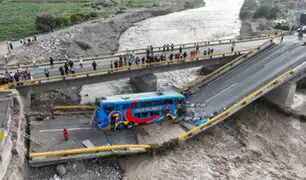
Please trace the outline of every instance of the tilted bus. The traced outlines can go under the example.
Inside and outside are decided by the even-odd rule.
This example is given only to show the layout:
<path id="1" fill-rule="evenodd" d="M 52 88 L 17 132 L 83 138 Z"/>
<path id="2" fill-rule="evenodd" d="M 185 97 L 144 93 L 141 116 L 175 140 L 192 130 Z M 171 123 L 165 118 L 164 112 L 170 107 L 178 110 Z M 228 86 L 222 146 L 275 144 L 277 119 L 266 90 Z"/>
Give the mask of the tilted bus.
<path id="1" fill-rule="evenodd" d="M 94 122 L 98 129 L 104 129 L 109 130 L 115 125 L 116 129 L 127 128 L 131 128 L 138 125 L 155 123 L 159 123 L 169 119 L 175 120 L 178 114 L 177 110 L 181 111 L 185 105 L 185 96 L 181 94 L 174 91 L 159 91 L 155 92 L 151 92 L 131 94 L 119 95 L 111 96 L 97 100 L 96 102 L 96 106 Z M 116 116 L 116 119 L 111 119 Z"/>

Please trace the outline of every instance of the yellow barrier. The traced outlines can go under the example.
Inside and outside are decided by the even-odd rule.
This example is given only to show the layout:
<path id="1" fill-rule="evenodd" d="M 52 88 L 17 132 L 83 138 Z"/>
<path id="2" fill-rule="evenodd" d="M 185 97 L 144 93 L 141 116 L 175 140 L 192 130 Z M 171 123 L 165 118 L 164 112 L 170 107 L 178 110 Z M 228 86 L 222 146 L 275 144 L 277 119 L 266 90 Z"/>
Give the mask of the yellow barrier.
<path id="1" fill-rule="evenodd" d="M 178 137 L 178 140 L 182 140 L 186 137 L 193 134 L 194 133 L 205 127 L 218 120 L 224 116 L 225 116 L 235 109 L 244 104 L 247 100 L 251 99 L 260 94 L 264 91 L 263 90 L 273 85 L 279 81 L 279 80 L 292 73 L 294 72 L 291 70 L 289 70 L 289 71 L 278 77 L 264 86 L 247 97 L 240 101 L 236 104 L 229 108 L 225 111 L 199 126 L 183 134 Z"/>
<path id="2" fill-rule="evenodd" d="M 74 114 L 91 114 L 95 111 L 77 111 L 73 112 L 54 112 L 54 115 L 59 116 L 76 115 Z"/>
<path id="3" fill-rule="evenodd" d="M 244 55 L 247 55 L 251 53 L 257 49 L 261 48 L 262 46 L 266 45 L 266 44 L 271 42 L 271 40 L 269 40 L 259 46 L 253 49 L 250 49 L 250 51 L 248 53 L 238 57 L 238 58 L 235 59 L 231 61 L 223 66 L 219 68 L 213 72 L 207 75 L 193 81 L 187 85 L 178 90 L 177 91 L 177 92 L 181 92 L 196 85 L 197 84 L 207 79 L 220 72 L 228 67 L 232 65 L 240 60 L 246 56 Z"/>
<path id="4" fill-rule="evenodd" d="M 153 147 L 150 145 L 115 145 L 111 146 L 102 146 L 91 148 L 86 148 L 76 149 L 57 151 L 50 152 L 36 153 L 30 153 L 29 156 L 31 158 L 49 156 L 68 155 L 84 153 L 89 153 L 93 152 L 106 151 L 122 149 L 134 148 L 139 149 L 149 149 Z"/>
<path id="5" fill-rule="evenodd" d="M 126 70 L 135 68 L 148 67 L 155 65 L 161 65 L 175 63 L 189 60 L 194 61 L 198 58 L 207 58 L 220 56 L 227 55 L 232 55 L 242 53 L 247 53 L 251 50 L 249 49 L 245 50 L 231 52 L 217 53 L 209 56 L 196 56 L 192 58 L 191 57 L 174 60 L 170 60 L 157 62 L 145 64 L 141 64 L 137 65 L 120 67 L 120 68 L 107 69 L 92 71 L 78 73 L 66 75 L 64 76 L 52 76 L 48 78 L 42 78 L 30 80 L 21 81 L 17 82 L 10 83 L 8 84 L 10 88 L 13 84 L 14 85 L 22 83 L 32 83 L 39 82 L 47 80 L 61 79 L 69 77 L 74 77 L 88 75 L 96 74 L 101 73 L 114 72 L 120 70 Z"/>
<path id="6" fill-rule="evenodd" d="M 9 90 L 9 88 L 8 84 L 4 84 L 6 85 L 1 85 L 0 87 L 0 91 L 3 90 Z"/>
<path id="7" fill-rule="evenodd" d="M 94 106 L 80 105 L 72 105 L 70 106 L 55 106 L 55 110 L 62 109 L 94 109 Z"/>
<path id="8" fill-rule="evenodd" d="M 3 133 L 3 132 L 4 131 L 0 130 L 0 140 L 2 140 L 4 136 Z"/>

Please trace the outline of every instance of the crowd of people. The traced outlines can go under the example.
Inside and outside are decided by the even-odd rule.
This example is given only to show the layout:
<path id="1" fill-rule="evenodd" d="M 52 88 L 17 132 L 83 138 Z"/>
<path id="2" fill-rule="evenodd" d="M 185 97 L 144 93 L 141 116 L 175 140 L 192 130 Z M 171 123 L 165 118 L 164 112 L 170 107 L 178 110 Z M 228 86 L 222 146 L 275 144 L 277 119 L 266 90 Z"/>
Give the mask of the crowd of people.
<path id="1" fill-rule="evenodd" d="M 154 53 L 154 49 L 152 45 L 147 47 L 146 50 L 146 55 L 141 57 L 135 55 L 135 51 L 133 50 L 131 51 L 127 49 L 125 53 L 125 55 L 119 55 L 119 59 L 114 61 L 110 61 L 110 68 L 119 68 L 125 66 L 132 66 L 133 64 L 137 65 L 141 64 L 145 64 L 164 61 L 171 60 L 176 60 L 185 58 L 189 57 L 188 56 L 187 50 L 183 52 L 183 47 L 180 46 L 178 49 L 178 52 L 174 52 L 174 44 L 172 43 L 171 45 L 167 44 L 166 43 L 163 47 L 163 52 L 159 54 L 158 53 Z M 197 56 L 201 56 L 200 51 L 200 46 L 196 43 L 195 49 L 190 51 L 190 56 L 191 60 L 192 58 Z M 214 53 L 214 49 L 212 48 L 208 48 L 203 51 L 203 56 L 210 56 Z M 167 51 L 171 51 L 169 56 L 167 56 L 166 50 Z"/>
<path id="2" fill-rule="evenodd" d="M 32 78 L 30 71 L 29 71 L 27 67 L 24 71 L 23 69 L 19 67 L 16 72 L 14 72 L 6 70 L 5 73 L 1 73 L 0 76 L 0 85 L 3 85 L 8 83 L 17 82 L 25 80 L 31 80 Z"/>
<path id="3" fill-rule="evenodd" d="M 162 46 L 162 51 L 155 51 L 152 45 L 147 47 L 145 51 L 147 53 L 143 56 L 136 56 L 135 51 L 133 50 L 126 50 L 124 55 L 119 55 L 118 60 L 112 61 L 110 63 L 110 68 L 119 68 L 125 66 L 129 66 L 143 64 L 147 64 L 164 61 L 171 60 L 177 60 L 181 59 L 188 58 L 188 54 L 186 50 L 184 52 L 181 45 L 176 52 L 174 49 L 174 43 L 170 44 L 166 44 Z M 0 80 L 1 85 L 10 82 L 15 82 L 32 79 L 30 71 L 26 67 L 26 71 L 19 67 L 16 73 L 9 72 L 1 73 Z M 83 61 L 79 56 L 78 61 L 73 61 L 66 56 L 66 62 L 59 66 L 59 71 L 61 76 L 72 74 L 75 74 L 74 63 L 79 63 L 80 68 L 83 69 Z M 200 56 L 212 56 L 214 52 L 214 48 L 208 48 L 203 50 L 203 54 L 201 54 L 199 44 L 195 44 L 195 48 L 191 50 L 189 55 L 190 59 Z M 43 70 L 45 75 L 48 79 L 50 77 L 50 73 L 47 67 Z M 51 69 L 54 68 L 54 59 L 51 56 L 49 59 Z M 96 61 L 92 61 L 92 67 L 95 72 L 97 69 L 97 65 Z M 234 51 L 235 42 L 233 42 L 231 50 Z M 36 62 L 33 60 L 34 67 L 36 66 Z"/>

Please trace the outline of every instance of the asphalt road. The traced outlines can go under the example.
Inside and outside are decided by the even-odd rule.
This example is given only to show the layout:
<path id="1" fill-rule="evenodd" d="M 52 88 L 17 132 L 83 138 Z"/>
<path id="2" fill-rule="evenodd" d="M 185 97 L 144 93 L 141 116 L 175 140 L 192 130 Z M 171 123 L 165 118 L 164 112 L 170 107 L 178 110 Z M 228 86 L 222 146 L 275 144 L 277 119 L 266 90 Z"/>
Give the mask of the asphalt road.
<path id="1" fill-rule="evenodd" d="M 195 104 L 202 108 L 205 114 L 211 114 L 217 110 L 221 110 L 232 105 L 263 86 L 269 82 L 298 64 L 306 60 L 306 47 L 292 44 L 280 44 L 274 46 L 270 49 L 252 58 L 247 62 L 228 72 L 209 84 L 201 88 L 197 94 L 190 97 L 191 104 Z"/>
<path id="2" fill-rule="evenodd" d="M 239 43 L 236 44 L 235 50 L 244 50 L 252 48 L 254 48 L 267 41 L 268 40 L 261 40 L 257 41 L 254 41 Z M 84 61 L 83 63 L 83 67 L 81 70 L 79 63 L 74 63 L 74 68 L 76 73 L 89 71 L 93 71 L 92 64 L 93 61 Z M 119 58 L 117 57 L 111 57 L 111 58 L 99 60 L 100 61 L 96 61 L 97 65 L 97 69 L 106 69 L 110 68 L 110 62 L 112 61 L 119 60 Z M 45 67 L 38 67 L 36 68 L 29 68 L 30 71 L 34 79 L 36 78 L 40 78 L 45 77 L 44 70 Z M 230 52 L 231 50 L 231 44 L 226 44 L 222 45 L 214 46 L 210 47 L 214 49 L 214 53 L 226 52 Z M 49 70 L 50 76 L 56 76 L 60 75 L 59 68 L 60 65 L 55 65 L 54 69 L 49 67 L 51 66 L 47 66 L 48 70 Z M 209 47 L 201 47 L 200 50 L 200 55 L 203 55 L 204 49 L 207 50 Z M 188 56 L 190 55 L 190 51 L 195 49 L 186 49 Z M 136 54 L 136 56 L 140 56 L 141 57 L 145 55 L 143 54 Z M 166 53 L 168 57 L 172 52 L 170 51 Z M 10 70 L 13 71 L 14 73 L 14 70 Z M 174 52 L 175 53 L 179 51 Z"/>

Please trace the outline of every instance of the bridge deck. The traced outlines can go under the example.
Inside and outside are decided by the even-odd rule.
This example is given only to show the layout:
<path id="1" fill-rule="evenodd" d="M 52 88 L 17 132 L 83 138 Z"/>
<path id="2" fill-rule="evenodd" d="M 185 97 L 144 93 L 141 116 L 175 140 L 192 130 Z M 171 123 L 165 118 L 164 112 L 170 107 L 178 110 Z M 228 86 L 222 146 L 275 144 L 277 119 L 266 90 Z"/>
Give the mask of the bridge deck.
<path id="1" fill-rule="evenodd" d="M 111 145 L 134 144 L 160 144 L 176 137 L 185 132 L 180 126 L 170 121 L 160 124 L 154 124 L 145 126 L 137 127 L 134 129 L 129 129 L 117 130 L 114 134 L 113 132 L 100 130 L 90 127 L 90 118 L 78 115 L 74 117 L 58 117 L 55 119 L 48 119 L 41 121 L 32 120 L 30 123 L 31 137 L 38 141 L 38 143 L 31 141 L 29 153 L 36 152 L 36 153 L 43 152 L 65 150 L 83 148 L 82 142 L 88 139 L 95 146 Z M 64 127 L 68 129 L 69 139 L 68 141 L 64 140 L 63 133 L 63 129 Z"/>
<path id="2" fill-rule="evenodd" d="M 245 97 L 266 84 L 276 77 L 282 74 L 297 65 L 305 61 L 306 57 L 305 47 L 292 44 L 285 45 L 277 45 L 268 50 L 261 53 L 257 56 L 253 57 L 245 63 L 231 70 L 220 77 L 216 80 L 199 89 L 199 93 L 189 98 L 192 105 L 194 105 L 198 113 L 208 114 L 212 114 L 217 111 L 221 112 L 239 101 Z"/>

